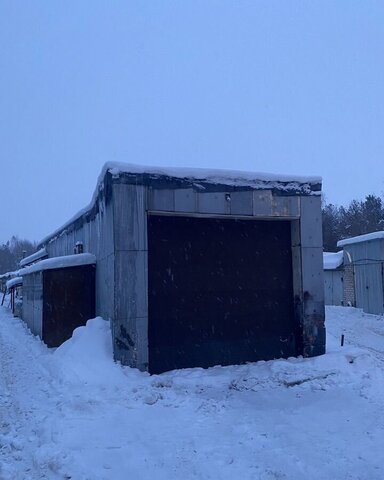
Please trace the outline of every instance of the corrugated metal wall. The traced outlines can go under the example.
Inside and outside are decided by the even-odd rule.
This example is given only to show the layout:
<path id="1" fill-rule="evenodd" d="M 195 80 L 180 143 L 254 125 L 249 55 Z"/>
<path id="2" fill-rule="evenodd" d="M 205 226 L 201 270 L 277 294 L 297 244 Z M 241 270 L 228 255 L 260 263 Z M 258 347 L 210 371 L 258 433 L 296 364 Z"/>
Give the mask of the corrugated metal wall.
<path id="1" fill-rule="evenodd" d="M 350 254 L 354 270 L 355 285 L 356 307 L 361 308 L 367 313 L 380 314 L 384 313 L 383 278 L 384 256 L 384 241 L 380 239 L 373 240 L 344 246 L 344 250 Z"/>
<path id="2" fill-rule="evenodd" d="M 49 257 L 68 255 L 73 254 L 76 242 L 83 242 L 84 252 L 91 253 L 95 255 L 97 259 L 96 278 L 96 314 L 101 316 L 106 319 L 113 318 L 114 314 L 114 239 L 113 216 L 113 207 L 111 202 L 107 206 L 104 201 L 99 201 L 99 211 L 93 219 L 86 222 L 80 227 L 74 230 L 66 230 L 59 236 L 55 238 L 45 245 Z"/>
<path id="3" fill-rule="evenodd" d="M 328 305 L 332 305 L 339 306 L 343 305 L 343 270 L 324 270 L 324 282 L 325 304 Z"/>

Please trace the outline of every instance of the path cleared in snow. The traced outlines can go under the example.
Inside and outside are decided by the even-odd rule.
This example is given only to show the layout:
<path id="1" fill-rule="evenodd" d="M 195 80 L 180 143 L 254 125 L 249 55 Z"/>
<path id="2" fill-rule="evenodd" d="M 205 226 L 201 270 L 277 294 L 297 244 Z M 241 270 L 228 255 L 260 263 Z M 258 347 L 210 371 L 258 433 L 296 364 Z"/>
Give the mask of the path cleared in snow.
<path id="1" fill-rule="evenodd" d="M 280 360 L 237 366 L 181 370 L 153 376 L 113 363 L 109 324 L 99 318 L 76 330 L 72 339 L 56 350 L 49 350 L 3 307 L 0 311 L 0 480 L 66 479 L 83 480 L 117 480 L 131 478 L 158 480 L 199 479 L 311 480 L 338 479 L 383 480 L 384 473 L 384 319 L 351 308 L 333 307 L 327 309 L 328 353 L 318 358 Z M 346 346 L 339 347 L 340 333 L 345 334 Z"/>

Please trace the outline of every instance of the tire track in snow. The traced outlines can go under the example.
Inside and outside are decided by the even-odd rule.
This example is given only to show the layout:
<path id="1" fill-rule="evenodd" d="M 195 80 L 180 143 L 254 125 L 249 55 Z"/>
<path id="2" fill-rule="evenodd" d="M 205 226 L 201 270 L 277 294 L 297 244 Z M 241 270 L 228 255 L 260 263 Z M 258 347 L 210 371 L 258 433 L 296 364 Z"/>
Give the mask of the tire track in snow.
<path id="1" fill-rule="evenodd" d="M 53 448 L 54 440 L 54 426 L 49 418 L 55 418 L 49 413 L 57 408 L 59 394 L 52 382 L 50 372 L 42 363 L 50 360 L 50 354 L 41 343 L 37 342 L 31 334 L 26 335 L 26 329 L 20 320 L 13 318 L 3 307 L 0 311 L 0 363 L 1 367 L 0 384 L 0 480 L 12 480 L 63 479 L 67 477 L 60 473 L 61 468 L 60 453 Z"/>

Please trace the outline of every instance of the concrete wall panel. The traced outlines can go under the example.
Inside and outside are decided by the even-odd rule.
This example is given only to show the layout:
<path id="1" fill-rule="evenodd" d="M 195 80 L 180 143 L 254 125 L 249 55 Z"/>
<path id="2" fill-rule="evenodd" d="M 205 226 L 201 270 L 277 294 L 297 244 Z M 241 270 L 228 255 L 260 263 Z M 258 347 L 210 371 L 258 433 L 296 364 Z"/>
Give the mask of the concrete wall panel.
<path id="1" fill-rule="evenodd" d="M 147 208 L 146 188 L 142 186 L 124 185 L 117 184 L 113 186 L 114 198 L 114 218 L 115 240 L 115 250 L 147 250 L 146 241 L 146 217 L 145 212 Z M 164 196 L 154 193 L 158 191 L 152 191 L 153 200 L 152 207 L 156 204 L 160 206 L 162 200 L 165 205 L 168 198 L 167 191 L 159 191 L 164 192 Z"/>
<path id="2" fill-rule="evenodd" d="M 209 192 L 205 193 L 197 193 L 197 209 L 198 213 L 223 214 L 230 214 L 230 208 L 231 202 L 227 198 L 228 193 L 222 192 Z"/>
<path id="3" fill-rule="evenodd" d="M 299 197 L 293 196 L 272 196 L 272 215 L 278 217 L 287 217 L 291 218 L 294 217 L 298 218 L 300 214 L 300 204 Z"/>
<path id="4" fill-rule="evenodd" d="M 272 216 L 272 192 L 269 190 L 257 190 L 253 192 L 253 215 L 259 217 L 267 217 Z"/>
<path id="5" fill-rule="evenodd" d="M 161 189 L 153 189 L 149 188 L 148 191 L 148 206 L 149 210 L 175 212 L 175 190 Z"/>
<path id="6" fill-rule="evenodd" d="M 230 198 L 231 198 L 230 203 L 230 211 L 231 215 L 253 215 L 253 191 L 241 191 L 239 192 L 232 192 Z"/>
<path id="7" fill-rule="evenodd" d="M 322 232 L 322 224 L 321 201 L 321 196 L 309 196 L 307 197 L 301 197 L 301 245 L 304 247 L 323 247 Z"/>
<path id="8" fill-rule="evenodd" d="M 174 194 L 175 204 L 175 211 L 177 212 L 184 213 L 182 212 L 192 213 L 196 212 L 197 208 L 197 196 L 193 189 L 178 189 L 180 190 L 175 190 Z"/>

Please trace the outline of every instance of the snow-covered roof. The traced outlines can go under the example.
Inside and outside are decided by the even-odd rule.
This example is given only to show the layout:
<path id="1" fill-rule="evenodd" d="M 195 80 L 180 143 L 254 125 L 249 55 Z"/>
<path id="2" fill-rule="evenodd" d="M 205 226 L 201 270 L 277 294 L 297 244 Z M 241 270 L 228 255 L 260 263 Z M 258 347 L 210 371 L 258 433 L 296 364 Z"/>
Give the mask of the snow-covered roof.
<path id="1" fill-rule="evenodd" d="M 18 285 L 22 285 L 23 281 L 22 277 L 16 277 L 9 280 L 6 283 L 6 287 L 8 290 L 13 287 Z"/>
<path id="2" fill-rule="evenodd" d="M 342 265 L 343 263 L 343 251 L 342 251 L 334 253 L 335 252 L 323 252 L 323 264 L 324 270 L 331 270 L 336 269 Z"/>
<path id="3" fill-rule="evenodd" d="M 45 248 L 43 248 L 41 249 L 29 256 L 24 258 L 20 261 L 20 267 L 23 267 L 43 258 L 48 256 L 48 254 Z"/>
<path id="4" fill-rule="evenodd" d="M 10 271 L 12 272 L 7 272 L 1 275 L 0 276 L 1 281 L 2 279 L 11 278 L 18 276 L 18 271 Z"/>
<path id="5" fill-rule="evenodd" d="M 183 179 L 189 179 L 199 181 L 207 181 L 211 183 L 231 185 L 236 185 L 249 186 L 257 188 L 264 182 L 272 182 L 289 184 L 293 183 L 300 184 L 318 184 L 322 181 L 321 177 L 315 176 L 307 176 L 285 175 L 234 170 L 224 169 L 193 168 L 181 167 L 165 167 L 140 165 L 112 162 L 107 162 L 103 168 L 99 180 L 103 177 L 108 170 L 113 176 L 119 176 L 122 174 L 144 174 L 162 176 Z"/>
<path id="6" fill-rule="evenodd" d="M 380 232 L 375 232 L 367 234 L 349 238 L 342 240 L 338 241 L 337 245 L 338 247 L 342 247 L 348 245 L 367 241 L 379 239 L 384 239 L 384 231 L 378 231 Z"/>
<path id="7" fill-rule="evenodd" d="M 25 275 L 40 271 L 54 269 L 58 269 L 62 268 L 78 266 L 96 263 L 96 259 L 95 255 L 88 253 L 79 254 L 55 257 L 43 260 L 23 269 L 19 270 L 19 275 Z"/>
<path id="8" fill-rule="evenodd" d="M 90 203 L 78 212 L 63 225 L 52 233 L 41 240 L 40 245 L 44 245 L 50 240 L 56 237 L 77 220 L 92 210 L 96 203 L 99 195 L 104 186 L 104 180 L 107 173 L 111 174 L 113 179 L 122 176 L 134 177 L 136 185 L 144 182 L 144 176 L 147 180 L 154 181 L 162 178 L 189 182 L 203 191 L 207 184 L 220 185 L 226 185 L 230 187 L 244 187 L 252 189 L 272 189 L 284 192 L 300 192 L 306 195 L 320 195 L 322 179 L 320 176 L 308 176 L 286 175 L 219 169 L 176 167 L 163 167 L 114 162 L 106 162 L 103 167 L 97 181 L 97 185 Z"/>

